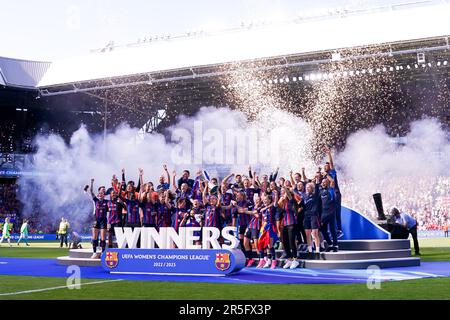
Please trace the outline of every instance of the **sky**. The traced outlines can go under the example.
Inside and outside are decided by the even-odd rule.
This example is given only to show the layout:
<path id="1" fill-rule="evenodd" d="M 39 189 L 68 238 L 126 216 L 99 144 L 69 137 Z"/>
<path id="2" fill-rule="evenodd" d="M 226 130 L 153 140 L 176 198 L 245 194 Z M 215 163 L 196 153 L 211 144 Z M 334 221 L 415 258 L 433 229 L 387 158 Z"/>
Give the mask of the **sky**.
<path id="1" fill-rule="evenodd" d="M 397 3 L 413 2 L 413 0 L 323 0 L 319 1 L 291 0 L 169 0 L 162 1 L 150 0 L 79 0 L 75 1 L 59 0 L 0 0 L 0 56 L 34 60 L 52 61 L 63 58 L 85 54 L 94 49 L 103 48 L 110 40 L 119 45 L 134 42 L 141 38 L 160 35 L 177 35 L 196 30 L 218 30 L 239 27 L 243 21 L 286 21 L 295 19 L 298 15 L 317 12 L 332 8 L 357 9 Z"/>

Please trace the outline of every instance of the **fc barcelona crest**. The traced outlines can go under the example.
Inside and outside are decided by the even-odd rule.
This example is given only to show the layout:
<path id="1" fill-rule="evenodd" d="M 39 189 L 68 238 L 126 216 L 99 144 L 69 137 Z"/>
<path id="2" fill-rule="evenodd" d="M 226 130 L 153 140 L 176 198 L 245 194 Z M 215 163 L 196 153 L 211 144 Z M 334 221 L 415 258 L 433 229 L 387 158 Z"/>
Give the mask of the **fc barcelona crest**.
<path id="1" fill-rule="evenodd" d="M 118 252 L 107 252 L 106 255 L 105 259 L 105 263 L 107 267 L 112 269 L 113 268 L 117 267 L 119 261 L 118 256 Z"/>
<path id="2" fill-rule="evenodd" d="M 223 271 L 228 270 L 231 264 L 230 259 L 230 254 L 228 253 L 216 253 L 215 265 L 217 269 Z"/>

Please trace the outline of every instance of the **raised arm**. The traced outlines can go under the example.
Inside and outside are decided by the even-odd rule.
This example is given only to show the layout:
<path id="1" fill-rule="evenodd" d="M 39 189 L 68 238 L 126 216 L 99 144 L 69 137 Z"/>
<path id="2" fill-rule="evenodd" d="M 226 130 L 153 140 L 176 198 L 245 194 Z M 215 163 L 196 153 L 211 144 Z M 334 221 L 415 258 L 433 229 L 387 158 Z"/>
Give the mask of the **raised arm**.
<path id="1" fill-rule="evenodd" d="M 276 179 L 278 175 L 279 167 L 277 167 L 274 173 L 271 173 L 269 180 L 270 182 L 275 181 L 276 181 Z"/>
<path id="2" fill-rule="evenodd" d="M 297 185 L 295 183 L 295 181 L 293 177 L 293 172 L 291 169 L 290 173 L 290 177 L 291 185 L 293 186 Z"/>
<path id="3" fill-rule="evenodd" d="M 305 168 L 303 167 L 301 168 L 302 174 L 302 178 L 304 182 L 307 182 L 308 180 L 307 176 L 306 178 Z"/>
<path id="4" fill-rule="evenodd" d="M 178 188 L 177 184 L 176 183 L 176 171 L 174 170 L 172 174 L 172 185 L 175 190 L 179 189 Z"/>
<path id="5" fill-rule="evenodd" d="M 204 186 L 202 193 L 202 197 L 203 205 L 206 206 L 208 202 L 207 198 L 206 194 L 207 195 L 208 186 L 207 184 L 205 188 Z"/>
<path id="6" fill-rule="evenodd" d="M 326 146 L 325 149 L 324 149 L 328 156 L 328 160 L 330 164 L 330 168 L 333 169 L 334 169 L 334 165 L 332 156 L 331 151 L 331 149 L 330 148 Z"/>
<path id="7" fill-rule="evenodd" d="M 288 188 L 284 187 L 282 188 L 285 190 L 287 198 L 290 200 L 292 200 L 293 196 L 291 192 Z"/>
<path id="8" fill-rule="evenodd" d="M 249 178 L 252 179 L 253 179 L 252 170 L 251 171 L 251 167 L 249 164 L 248 170 L 249 174 Z"/>
<path id="9" fill-rule="evenodd" d="M 94 190 L 93 188 L 94 178 L 92 178 L 90 182 L 90 191 L 92 199 L 94 199 L 96 195 L 95 194 L 93 190 Z"/>
<path id="10" fill-rule="evenodd" d="M 169 172 L 167 168 L 167 165 L 164 164 L 163 166 L 165 173 L 166 171 L 167 182 L 169 186 L 170 189 L 170 181 L 171 181 Z"/>
<path id="11" fill-rule="evenodd" d="M 172 208 L 172 204 L 171 204 L 169 196 L 170 194 L 170 190 L 165 190 L 165 203 L 167 207 L 167 208 L 171 209 Z"/>
<path id="12" fill-rule="evenodd" d="M 222 182 L 223 183 L 228 184 L 228 180 L 233 176 L 234 176 L 234 173 L 231 173 L 225 177 Z"/>
<path id="13" fill-rule="evenodd" d="M 143 185 L 144 185 L 143 180 L 143 175 L 144 173 L 142 168 L 139 168 L 139 185 L 140 185 L 143 187 L 139 189 L 139 199 L 142 203 L 143 198 L 143 194 L 144 190 Z"/>
<path id="14" fill-rule="evenodd" d="M 326 177 L 329 181 L 330 182 L 330 186 L 331 188 L 335 188 L 335 180 L 330 176 L 332 175 L 327 174 Z"/>
<path id="15" fill-rule="evenodd" d="M 125 170 L 123 167 L 122 171 L 122 175 L 121 190 L 124 191 L 126 190 L 126 183 L 125 174 Z"/>

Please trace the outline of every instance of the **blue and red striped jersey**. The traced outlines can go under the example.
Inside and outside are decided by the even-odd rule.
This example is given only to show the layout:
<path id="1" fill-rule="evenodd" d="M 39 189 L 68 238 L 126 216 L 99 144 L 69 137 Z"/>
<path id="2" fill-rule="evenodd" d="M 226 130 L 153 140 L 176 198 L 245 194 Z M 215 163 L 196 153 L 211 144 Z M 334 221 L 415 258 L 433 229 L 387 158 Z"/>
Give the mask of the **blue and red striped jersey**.
<path id="1" fill-rule="evenodd" d="M 108 201 L 104 199 L 102 200 L 100 200 L 96 197 L 93 198 L 93 199 L 95 206 L 95 215 L 96 219 L 106 219 L 108 210 Z"/>
<path id="2" fill-rule="evenodd" d="M 282 209 L 283 218 L 283 222 L 285 226 L 287 226 L 297 224 L 297 220 L 296 201 L 293 199 L 287 201 Z"/>
<path id="3" fill-rule="evenodd" d="M 140 219 L 139 212 L 140 202 L 137 200 L 133 200 L 125 199 L 125 201 L 127 208 L 127 223 L 134 224 L 140 224 Z"/>
<path id="4" fill-rule="evenodd" d="M 229 193 L 223 193 L 225 194 L 221 194 L 220 201 L 220 205 L 223 206 L 229 206 L 233 198 L 233 194 Z M 231 222 L 232 220 L 232 208 L 224 210 L 223 209 L 223 213 L 225 217 L 223 222 L 226 224 Z"/>
<path id="5" fill-rule="evenodd" d="M 182 220 L 187 211 L 184 209 L 174 208 L 176 209 L 172 210 L 172 216 L 171 220 L 172 224 L 171 226 L 176 230 L 178 231 L 178 229 L 180 226 Z"/>
<path id="6" fill-rule="evenodd" d="M 108 201 L 108 207 L 109 211 L 108 218 L 108 224 L 117 224 L 121 223 L 122 219 L 122 212 L 123 206 L 121 202 L 117 201 L 117 199 L 113 201 L 111 200 Z"/>
<path id="7" fill-rule="evenodd" d="M 220 227 L 220 215 L 221 209 L 215 206 L 209 205 L 209 203 L 206 207 L 205 212 L 205 222 L 204 226 L 209 227 L 216 227 L 216 228 Z"/>
<path id="8" fill-rule="evenodd" d="M 156 206 L 157 218 L 157 226 L 160 227 L 170 227 L 171 225 L 172 212 L 172 208 L 169 209 L 165 203 L 163 203 L 157 202 L 155 206 Z"/>
<path id="9" fill-rule="evenodd" d="M 251 203 L 253 206 L 254 202 L 254 196 L 255 194 L 259 194 L 259 189 L 251 188 L 245 188 L 244 191 L 246 195 L 247 199 L 247 201 Z"/>
<path id="10" fill-rule="evenodd" d="M 250 215 L 249 215 L 245 213 L 240 213 L 239 214 L 238 209 L 239 208 L 251 209 L 252 208 L 252 204 L 246 200 L 242 200 L 237 202 L 237 208 L 234 208 L 234 217 L 238 218 L 237 219 L 237 224 L 241 226 L 248 226 L 248 225 L 250 221 Z"/>
<path id="11" fill-rule="evenodd" d="M 272 205 L 270 207 L 262 211 L 262 218 L 264 222 L 273 224 L 274 226 L 276 222 L 276 221 L 280 220 L 279 214 L 277 208 Z"/>
<path id="12" fill-rule="evenodd" d="M 143 221 L 141 221 L 145 224 L 155 224 L 156 226 L 156 211 L 155 206 L 152 202 L 148 201 L 145 201 L 141 203 L 141 208 L 143 212 Z"/>
<path id="13" fill-rule="evenodd" d="M 258 207 L 260 208 L 256 208 L 255 211 L 257 211 L 257 215 L 259 216 L 251 215 L 251 219 L 249 223 L 248 228 L 252 229 L 256 229 L 259 230 L 261 226 L 261 214 L 260 209 L 262 208 Z"/>

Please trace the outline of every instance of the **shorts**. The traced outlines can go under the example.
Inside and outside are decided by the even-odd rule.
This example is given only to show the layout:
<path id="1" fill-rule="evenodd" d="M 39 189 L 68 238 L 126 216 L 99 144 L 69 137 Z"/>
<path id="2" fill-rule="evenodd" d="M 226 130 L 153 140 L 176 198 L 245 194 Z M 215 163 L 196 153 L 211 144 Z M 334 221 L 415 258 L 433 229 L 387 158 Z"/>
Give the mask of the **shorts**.
<path id="1" fill-rule="evenodd" d="M 245 235 L 246 229 L 247 229 L 247 225 L 239 225 L 239 227 L 238 234 L 241 235 Z"/>
<path id="2" fill-rule="evenodd" d="M 259 230 L 257 229 L 248 228 L 245 233 L 245 237 L 249 239 L 258 239 L 259 237 Z"/>
<path id="3" fill-rule="evenodd" d="M 305 231 L 306 230 L 319 229 L 320 225 L 319 217 L 316 215 L 305 215 L 304 222 L 303 222 Z"/>
<path id="4" fill-rule="evenodd" d="M 104 218 L 100 218 L 96 219 L 93 225 L 93 228 L 96 229 L 107 229 L 107 220 L 105 216 Z"/>

